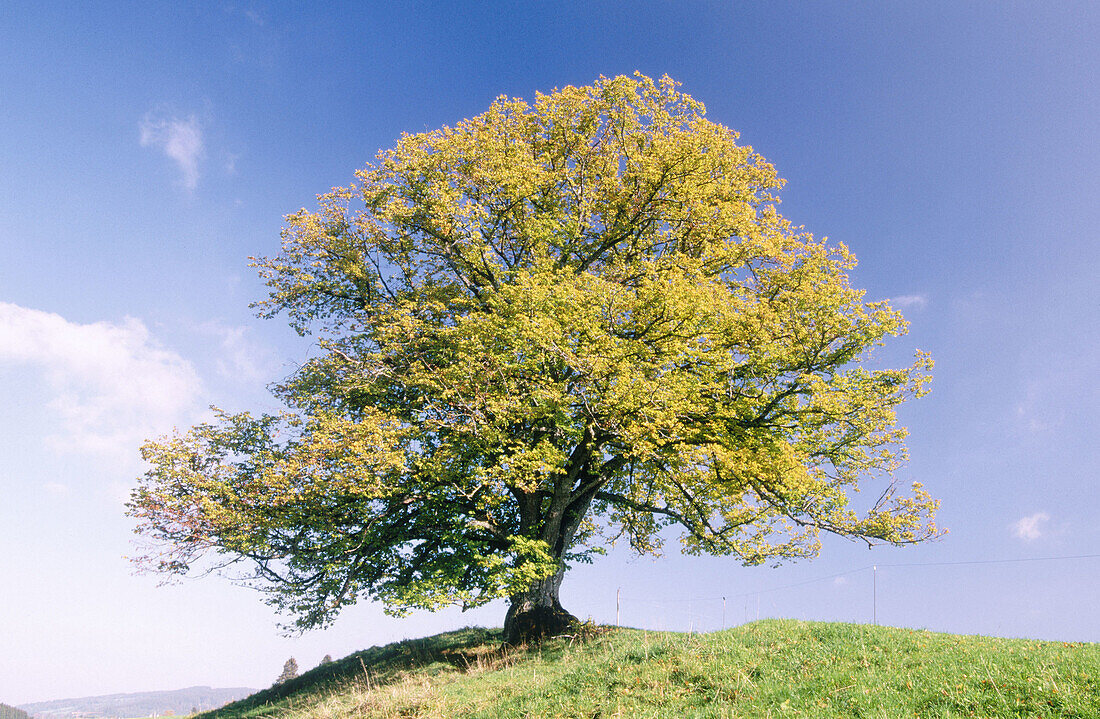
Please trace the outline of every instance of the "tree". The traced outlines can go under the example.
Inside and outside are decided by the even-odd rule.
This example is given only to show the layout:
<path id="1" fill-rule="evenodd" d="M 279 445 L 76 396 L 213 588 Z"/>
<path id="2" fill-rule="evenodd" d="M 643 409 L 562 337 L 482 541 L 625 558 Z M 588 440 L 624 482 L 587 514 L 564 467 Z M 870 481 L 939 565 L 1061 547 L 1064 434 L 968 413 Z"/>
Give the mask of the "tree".
<path id="1" fill-rule="evenodd" d="M 254 260 L 271 293 L 257 307 L 263 318 L 285 313 L 298 333 L 315 336 L 319 353 L 273 390 L 288 409 L 278 416 L 220 413 L 219 420 L 142 446 L 150 467 L 128 504 L 140 532 L 156 542 L 144 565 L 165 573 L 186 573 L 209 554 L 250 567 L 247 574 L 300 629 L 323 625 L 364 594 L 396 613 L 510 598 L 504 629 L 509 642 L 560 630 L 575 619 L 559 603 L 559 587 L 569 563 L 588 561 L 619 537 L 640 553 L 658 553 L 672 525 L 681 529 L 684 552 L 730 555 L 749 565 L 816 556 L 820 530 L 872 543 L 906 544 L 933 537 L 936 502 L 918 485 L 905 495 L 890 481 L 877 501 L 855 508 L 848 493 L 878 475 L 888 479 L 906 456 L 895 408 L 925 391 L 932 360 L 922 352 L 904 369 L 873 369 L 867 351 L 908 328 L 900 314 L 849 285 L 854 255 L 795 228 L 775 209 L 781 181 L 770 166 L 666 77 L 657 82 L 638 74 L 538 95 L 534 103 L 500 97 L 485 114 L 430 133 L 407 135 L 357 174 L 358 184 L 319 196 L 319 209 L 289 215 L 280 256 Z"/>
<path id="2" fill-rule="evenodd" d="M 298 665 L 294 657 L 290 657 L 285 663 L 282 671 L 275 683 L 280 684 L 295 678 L 298 676 Z"/>
<path id="3" fill-rule="evenodd" d="M 15 707 L 0 703 L 0 719 L 30 719 L 28 713 Z"/>

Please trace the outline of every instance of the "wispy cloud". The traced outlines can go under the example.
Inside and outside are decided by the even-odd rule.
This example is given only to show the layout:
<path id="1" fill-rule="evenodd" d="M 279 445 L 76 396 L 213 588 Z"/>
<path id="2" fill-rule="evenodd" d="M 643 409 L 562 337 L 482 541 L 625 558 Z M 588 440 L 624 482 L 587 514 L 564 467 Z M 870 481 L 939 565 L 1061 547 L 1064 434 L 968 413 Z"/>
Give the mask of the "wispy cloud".
<path id="1" fill-rule="evenodd" d="M 216 338 L 219 344 L 219 353 L 216 360 L 216 367 L 218 374 L 227 379 L 253 381 L 268 380 L 277 367 L 270 349 L 252 339 L 250 331 L 246 327 L 232 326 L 215 321 L 209 321 L 198 325 L 197 329 L 202 333 Z"/>
<path id="2" fill-rule="evenodd" d="M 143 147 L 153 147 L 158 149 L 175 162 L 182 175 L 182 184 L 188 191 L 196 189 L 200 175 L 199 166 L 205 154 L 201 125 L 195 116 L 191 115 L 186 119 L 160 117 L 150 114 L 143 119 L 140 125 L 140 142 Z"/>
<path id="3" fill-rule="evenodd" d="M 263 26 L 265 23 L 265 19 L 262 13 L 256 8 L 255 3 L 247 2 L 240 5 L 232 3 L 223 6 L 224 11 L 229 14 L 240 14 L 257 26 Z"/>
<path id="4" fill-rule="evenodd" d="M 1027 541 L 1033 541 L 1043 536 L 1043 531 L 1040 526 L 1045 522 L 1049 521 L 1050 517 L 1046 512 L 1037 512 L 1037 513 L 1024 517 L 1016 521 L 1012 526 L 1014 535 L 1018 538 Z"/>
<path id="5" fill-rule="evenodd" d="M 130 317 L 119 323 L 101 322 L 82 324 L 69 321 L 59 315 L 0 302 L 0 365 L 19 366 L 44 378 L 47 395 L 44 404 L 52 413 L 58 432 L 49 438 L 55 447 L 103 454 L 132 460 L 142 439 L 168 432 L 175 424 L 189 421 L 198 410 L 202 381 L 190 362 L 158 344 L 141 321 Z"/>
<path id="6" fill-rule="evenodd" d="M 905 308 L 922 309 L 928 305 L 930 301 L 926 294 L 909 294 L 889 298 L 891 306 L 901 309 Z"/>
<path id="7" fill-rule="evenodd" d="M 44 486 L 45 491 L 53 498 L 58 499 L 66 497 L 69 493 L 69 488 L 67 484 L 56 482 L 47 482 Z"/>
<path id="8" fill-rule="evenodd" d="M 1065 417 L 1064 404 L 1057 401 L 1058 395 L 1066 391 L 1057 385 L 1065 382 L 1064 378 L 1053 372 L 1054 377 L 1034 377 L 1027 381 L 1021 397 L 1014 407 L 1015 423 L 1031 433 L 1046 433 L 1057 429 L 1064 423 Z"/>

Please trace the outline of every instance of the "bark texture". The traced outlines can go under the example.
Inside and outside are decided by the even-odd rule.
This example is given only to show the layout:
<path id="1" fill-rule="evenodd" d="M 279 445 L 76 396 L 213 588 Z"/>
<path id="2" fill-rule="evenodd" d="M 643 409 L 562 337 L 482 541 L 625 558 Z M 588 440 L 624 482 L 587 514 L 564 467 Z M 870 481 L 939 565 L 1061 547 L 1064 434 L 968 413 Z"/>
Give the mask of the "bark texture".
<path id="1" fill-rule="evenodd" d="M 515 645 L 538 642 L 545 638 L 565 633 L 578 623 L 578 619 L 562 607 L 559 600 L 559 590 L 564 574 L 564 566 L 558 573 L 536 583 L 525 592 L 511 596 L 511 604 L 505 618 L 504 629 L 504 643 Z"/>

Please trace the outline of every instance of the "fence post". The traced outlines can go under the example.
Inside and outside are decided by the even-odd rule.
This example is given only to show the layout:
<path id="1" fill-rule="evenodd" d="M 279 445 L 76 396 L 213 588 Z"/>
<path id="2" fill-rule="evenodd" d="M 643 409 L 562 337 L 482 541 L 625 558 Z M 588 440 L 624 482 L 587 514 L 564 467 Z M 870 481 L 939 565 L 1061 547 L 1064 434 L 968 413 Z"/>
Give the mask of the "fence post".
<path id="1" fill-rule="evenodd" d="M 873 565 L 873 625 L 877 626 L 877 565 Z"/>
<path id="2" fill-rule="evenodd" d="M 620 621 L 620 601 L 621 587 L 618 587 L 616 593 L 616 627 L 621 626 Z"/>

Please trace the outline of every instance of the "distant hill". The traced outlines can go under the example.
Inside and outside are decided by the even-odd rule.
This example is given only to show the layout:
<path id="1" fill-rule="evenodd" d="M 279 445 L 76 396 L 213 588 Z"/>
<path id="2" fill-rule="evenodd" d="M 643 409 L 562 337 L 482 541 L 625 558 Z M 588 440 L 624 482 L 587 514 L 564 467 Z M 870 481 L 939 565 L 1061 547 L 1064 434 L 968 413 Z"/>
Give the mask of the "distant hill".
<path id="1" fill-rule="evenodd" d="M 172 715 L 187 715 L 197 711 L 211 710 L 254 693 L 256 689 L 244 688 L 213 688 L 205 686 L 197 686 L 178 690 L 107 695 L 57 700 L 21 705 L 17 708 L 38 719 L 68 719 L 73 717 L 104 718 L 146 717 Z"/>
<path id="2" fill-rule="evenodd" d="M 8 705 L 0 703 L 0 719 L 29 719 L 28 714 L 24 711 Z"/>

